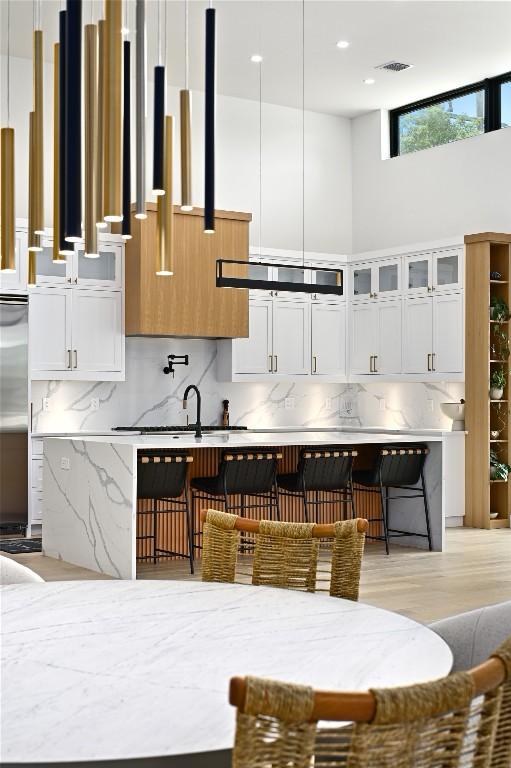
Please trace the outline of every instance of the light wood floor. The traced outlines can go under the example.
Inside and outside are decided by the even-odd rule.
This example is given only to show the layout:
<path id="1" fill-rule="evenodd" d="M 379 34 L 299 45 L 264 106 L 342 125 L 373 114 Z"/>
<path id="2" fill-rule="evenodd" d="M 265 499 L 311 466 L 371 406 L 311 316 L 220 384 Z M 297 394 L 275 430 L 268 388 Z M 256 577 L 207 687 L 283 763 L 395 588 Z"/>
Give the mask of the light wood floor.
<path id="1" fill-rule="evenodd" d="M 448 530 L 446 550 L 441 553 L 431 553 L 394 546 L 389 557 L 385 556 L 379 544 L 367 544 L 362 569 L 360 601 L 398 612 L 420 621 L 426 622 L 511 598 L 511 529 L 482 530 L 459 528 Z M 91 571 L 38 554 L 12 556 L 38 573 L 47 581 L 108 578 Z M 200 564 L 194 577 L 190 576 L 187 562 L 171 562 L 154 566 L 146 564 L 139 565 L 139 579 L 177 579 L 200 578 Z"/>

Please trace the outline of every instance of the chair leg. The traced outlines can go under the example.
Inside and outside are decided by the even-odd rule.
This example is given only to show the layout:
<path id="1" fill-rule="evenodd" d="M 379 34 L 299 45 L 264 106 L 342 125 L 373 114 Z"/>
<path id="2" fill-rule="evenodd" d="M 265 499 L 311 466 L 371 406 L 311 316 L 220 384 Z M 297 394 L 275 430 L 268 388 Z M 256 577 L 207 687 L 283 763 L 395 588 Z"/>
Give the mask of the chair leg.
<path id="1" fill-rule="evenodd" d="M 307 524 L 309 522 L 308 505 L 307 496 L 307 492 L 304 488 L 303 491 L 303 499 L 304 519 Z"/>
<path id="2" fill-rule="evenodd" d="M 355 519 L 357 515 L 356 512 L 355 502 L 354 498 L 354 494 L 353 483 L 350 481 L 348 488 L 349 488 L 350 499 L 351 503 L 352 519 Z"/>
<path id="3" fill-rule="evenodd" d="M 155 498 L 155 506 L 153 512 L 153 564 L 156 564 L 157 560 L 156 554 L 157 542 L 157 516 L 158 512 L 157 511 L 158 503 Z"/>
<path id="4" fill-rule="evenodd" d="M 280 504 L 278 488 L 275 482 L 273 488 L 273 493 L 275 502 L 276 520 L 280 522 Z"/>
<path id="5" fill-rule="evenodd" d="M 315 494 L 315 521 L 317 525 L 319 522 L 319 493 L 316 489 Z"/>
<path id="6" fill-rule="evenodd" d="M 185 483 L 184 495 L 186 504 L 185 512 L 186 516 L 186 522 L 187 534 L 189 550 L 189 558 L 191 574 L 194 574 L 194 551 L 192 533 L 193 528 L 192 526 L 190 508 L 188 491 Z"/>
<path id="7" fill-rule="evenodd" d="M 429 506 L 427 496 L 427 492 L 425 480 L 423 471 L 421 471 L 421 478 L 424 506 L 426 521 L 427 532 L 429 547 L 429 551 L 433 551 L 430 523 L 429 510 Z"/>
<path id="8" fill-rule="evenodd" d="M 389 539 L 387 522 L 386 511 L 386 501 L 384 496 L 383 487 L 380 482 L 380 493 L 381 513 L 381 517 L 383 525 L 384 531 L 385 544 L 386 554 L 389 555 Z"/>

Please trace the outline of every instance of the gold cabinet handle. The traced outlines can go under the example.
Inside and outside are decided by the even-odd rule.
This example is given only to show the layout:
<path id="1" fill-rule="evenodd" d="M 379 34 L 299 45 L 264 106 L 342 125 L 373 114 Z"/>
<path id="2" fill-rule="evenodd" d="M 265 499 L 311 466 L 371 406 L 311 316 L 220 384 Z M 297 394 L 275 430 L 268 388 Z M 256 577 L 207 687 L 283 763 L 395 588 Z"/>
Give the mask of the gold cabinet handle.
<path id="1" fill-rule="evenodd" d="M 270 355 L 268 356 L 269 364 L 269 372 L 272 373 L 273 371 L 273 359 L 272 355 Z"/>
<path id="2" fill-rule="evenodd" d="M 432 289 L 428 284 L 427 289 L 427 291 L 430 292 L 432 291 Z"/>
<path id="3" fill-rule="evenodd" d="M 428 353 L 427 358 L 427 363 L 428 371 L 429 373 L 432 369 L 431 368 L 431 363 L 430 361 L 431 357 L 431 353 Z"/>
<path id="4" fill-rule="evenodd" d="M 277 373 L 278 371 L 278 358 L 276 354 L 275 357 L 274 355 L 275 361 L 274 372 Z"/>
<path id="5" fill-rule="evenodd" d="M 76 370 L 77 366 L 77 349 L 73 350 L 74 354 L 74 367 Z"/>
<path id="6" fill-rule="evenodd" d="M 435 358 L 436 354 L 434 353 L 431 354 L 432 362 L 431 370 L 434 372 L 436 371 L 435 364 Z"/>
<path id="7" fill-rule="evenodd" d="M 379 357 L 375 355 L 374 357 L 373 355 L 373 361 L 374 359 L 373 366 L 373 372 L 377 372 L 376 362 L 378 358 Z"/>
<path id="8" fill-rule="evenodd" d="M 71 349 L 68 349 L 67 352 L 68 363 L 67 366 L 68 369 L 71 369 L 72 365 L 71 356 Z"/>
<path id="9" fill-rule="evenodd" d="M 374 372 L 373 371 L 373 356 L 370 356 L 370 373 Z"/>
<path id="10" fill-rule="evenodd" d="M 315 356 L 313 356 L 313 373 L 317 373 L 317 357 Z"/>
<path id="11" fill-rule="evenodd" d="M 68 283 L 71 283 L 72 282 L 72 278 L 70 277 L 68 277 L 67 280 Z"/>

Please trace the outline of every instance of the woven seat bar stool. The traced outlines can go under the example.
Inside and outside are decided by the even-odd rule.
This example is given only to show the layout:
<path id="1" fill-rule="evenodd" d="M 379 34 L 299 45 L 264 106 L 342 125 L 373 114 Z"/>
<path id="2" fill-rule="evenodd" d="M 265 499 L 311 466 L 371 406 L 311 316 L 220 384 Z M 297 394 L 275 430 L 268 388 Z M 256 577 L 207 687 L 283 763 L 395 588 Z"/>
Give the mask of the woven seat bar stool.
<path id="1" fill-rule="evenodd" d="M 323 581 L 331 596 L 358 601 L 360 575 L 367 521 L 362 519 L 340 521 L 333 524 L 295 523 L 249 519 L 215 510 L 202 510 L 201 515 L 204 534 L 204 544 L 202 562 L 202 581 L 235 582 L 237 578 L 239 541 L 240 533 L 254 536 L 255 546 L 250 576 L 252 584 L 279 587 L 314 592 L 320 590 Z M 329 562 L 324 565 L 321 556 L 323 550 L 328 550 Z"/>
<path id="2" fill-rule="evenodd" d="M 369 539 L 384 541 L 387 556 L 389 552 L 389 539 L 393 537 L 414 536 L 428 539 L 429 550 L 432 551 L 432 542 L 428 500 L 424 472 L 424 467 L 429 450 L 426 445 L 409 443 L 401 445 L 393 444 L 381 446 L 376 462 L 371 470 L 354 470 L 353 475 L 353 482 L 366 492 L 379 494 L 380 500 L 381 516 L 376 518 L 369 518 L 369 522 L 382 522 L 383 536 L 368 536 Z M 424 505 L 425 523 L 426 533 L 407 531 L 390 528 L 389 523 L 390 502 L 396 499 L 412 499 L 422 497 Z M 392 489 L 402 490 L 406 493 L 398 495 L 388 493 Z"/>
<path id="3" fill-rule="evenodd" d="M 137 511 L 137 518 L 151 517 L 152 521 L 150 531 L 137 536 L 137 541 L 151 541 L 151 553 L 137 556 L 138 561 L 152 560 L 154 564 L 160 558 L 182 557 L 189 560 L 191 573 L 194 574 L 191 516 L 188 494 L 187 481 L 188 464 L 193 461 L 193 457 L 185 451 L 155 450 L 139 451 L 137 459 L 137 499 L 152 499 L 153 505 L 150 509 Z M 159 521 L 160 517 L 184 512 L 186 524 L 186 535 L 188 546 L 188 553 L 169 550 L 158 547 Z"/>
<path id="4" fill-rule="evenodd" d="M 434 682 L 406 687 L 378 689 L 360 693 L 317 691 L 305 686 L 252 677 L 232 678 L 230 684 L 230 703 L 237 708 L 235 740 L 232 759 L 232 768 L 250 768 L 290 766 L 295 768 L 463 768 L 508 768 L 511 764 L 511 637 L 486 662 L 468 672 L 457 672 Z"/>
<path id="5" fill-rule="evenodd" d="M 305 523 L 310 521 L 309 509 L 314 512 L 315 523 L 319 522 L 319 511 L 325 506 L 334 504 L 343 507 L 349 504 L 351 508 L 351 517 L 356 518 L 353 494 L 352 477 L 353 458 L 358 455 L 356 450 L 340 446 L 333 445 L 314 448 L 301 448 L 297 472 L 277 475 L 277 482 L 279 493 L 285 496 L 302 498 Z M 326 491 L 330 498 L 324 498 Z M 323 491 L 323 499 L 319 496 Z M 337 519 L 342 515 L 336 515 Z"/>
<path id="6" fill-rule="evenodd" d="M 208 477 L 196 477 L 191 480 L 192 504 L 192 521 L 195 526 L 197 501 L 222 504 L 226 512 L 238 511 L 244 517 L 247 510 L 264 510 L 269 518 L 280 519 L 279 501 L 276 482 L 277 462 L 283 455 L 277 450 L 264 447 L 258 447 L 250 449 L 239 449 L 225 450 L 222 455 L 217 475 Z M 193 530 L 194 548 L 202 549 L 201 539 L 202 533 L 199 527 L 198 531 Z M 247 496 L 258 500 L 254 503 L 247 503 Z M 244 542 L 242 547 L 247 548 L 248 544 Z M 238 496 L 240 503 L 235 503 Z"/>

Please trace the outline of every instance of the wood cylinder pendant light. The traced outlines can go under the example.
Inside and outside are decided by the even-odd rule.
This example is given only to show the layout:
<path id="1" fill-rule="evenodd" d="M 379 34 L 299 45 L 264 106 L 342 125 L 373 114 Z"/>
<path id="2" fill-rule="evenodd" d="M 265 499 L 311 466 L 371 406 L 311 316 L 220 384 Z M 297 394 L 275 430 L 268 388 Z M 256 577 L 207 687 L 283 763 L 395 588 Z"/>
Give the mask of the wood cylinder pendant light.
<path id="1" fill-rule="evenodd" d="M 122 203 L 123 207 L 122 238 L 126 240 L 131 239 L 131 130 L 131 105 L 130 92 L 131 88 L 130 71 L 131 60 L 130 53 L 130 42 L 125 40 L 123 44 L 123 117 L 123 157 L 122 180 Z"/>
<path id="2" fill-rule="evenodd" d="M 29 237 L 28 252 L 28 285 L 36 285 L 36 253 L 41 250 L 39 243 L 39 236 L 33 234 L 35 201 L 34 188 L 35 150 L 35 142 L 34 140 L 35 126 L 34 112 L 30 112 L 29 117 L 29 199 L 28 222 Z"/>
<path id="3" fill-rule="evenodd" d="M 204 193 L 204 232 L 212 235 L 215 231 L 215 57 L 215 9 L 209 7 L 206 11 L 205 60 L 205 147 L 204 160 L 205 164 Z"/>
<path id="4" fill-rule="evenodd" d="M 146 181 L 145 150 L 146 111 L 146 32 L 145 9 L 145 0 L 136 0 L 136 207 L 135 218 L 142 219 L 147 218 L 145 203 Z"/>
<path id="5" fill-rule="evenodd" d="M 66 191 L 65 224 L 65 238 L 67 242 L 78 242 L 82 235 L 82 168 L 81 163 L 82 111 L 81 86 L 82 38 L 82 0 L 67 0 L 66 13 L 66 37 L 65 56 L 66 80 L 65 107 L 66 111 L 65 120 L 66 140 L 65 144 L 66 158 L 66 166 L 65 170 L 67 178 Z"/>
<path id="6" fill-rule="evenodd" d="M 192 199 L 191 136 L 191 93 L 188 87 L 189 55 L 188 28 L 188 0 L 185 0 L 185 27 L 184 44 L 185 54 L 184 59 L 185 81 L 185 87 L 180 92 L 180 144 L 181 154 L 180 158 L 181 180 L 181 210 L 190 212 L 193 208 Z"/>
<path id="7" fill-rule="evenodd" d="M 84 221 L 85 239 L 85 247 L 84 256 L 88 258 L 99 258 L 97 239 L 96 216 L 97 211 L 96 196 L 97 148 L 97 27 L 93 24 L 86 24 L 84 32 L 84 60 L 85 72 L 84 85 L 85 129 L 85 217 Z"/>
<path id="8" fill-rule="evenodd" d="M 1 130 L 0 139 L 0 271 L 5 272 L 15 272 L 15 219 L 14 190 L 15 180 L 14 165 L 15 139 L 14 128 L 4 126 Z"/>
<path id="9" fill-rule="evenodd" d="M 52 254 L 53 262 L 58 263 L 66 262 L 66 257 L 60 251 L 59 242 L 60 220 L 60 179 L 59 156 L 59 132 L 60 122 L 59 111 L 60 95 L 59 91 L 60 73 L 60 43 L 54 43 L 54 83 L 53 126 L 53 237 Z"/>
<path id="10" fill-rule="evenodd" d="M 106 33 L 105 29 L 106 23 L 104 19 L 98 20 L 98 69 L 97 114 L 97 157 L 96 180 L 96 227 L 100 229 L 106 228 L 107 224 L 104 220 L 104 126 L 105 117 L 104 88 L 106 67 L 105 62 L 105 37 Z"/>
<path id="11" fill-rule="evenodd" d="M 34 99 L 33 103 L 34 115 L 34 219 L 34 234 L 43 236 L 45 232 L 44 223 L 44 154 L 43 131 L 43 35 L 42 29 L 35 29 L 33 35 L 33 49 L 34 53 L 33 62 L 33 93 Z"/>
<path id="12" fill-rule="evenodd" d="M 122 0 L 105 0 L 105 68 L 104 101 L 105 110 L 104 125 L 104 220 L 108 222 L 122 222 L 122 185 L 121 172 L 122 148 Z"/>

